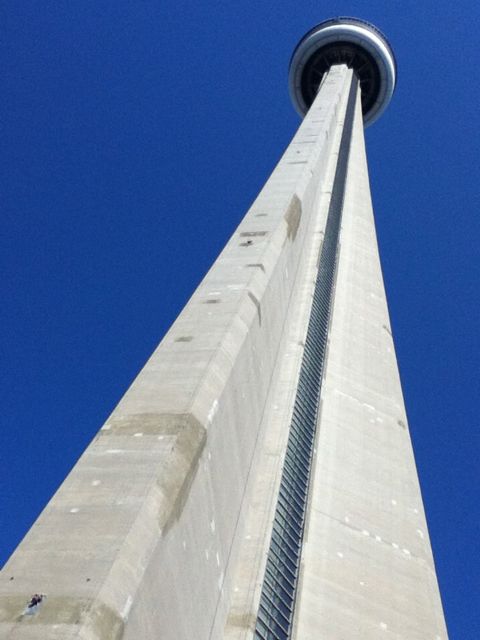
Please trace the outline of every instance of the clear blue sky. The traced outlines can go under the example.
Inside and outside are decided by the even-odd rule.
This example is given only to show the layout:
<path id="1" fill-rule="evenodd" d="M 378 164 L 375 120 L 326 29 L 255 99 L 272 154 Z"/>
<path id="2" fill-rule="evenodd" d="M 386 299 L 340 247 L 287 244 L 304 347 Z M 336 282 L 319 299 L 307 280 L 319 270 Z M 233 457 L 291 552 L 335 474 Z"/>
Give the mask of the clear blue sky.
<path id="1" fill-rule="evenodd" d="M 480 233 L 479 206 L 480 5 L 476 2 L 374 0 L 359 2 L 258 2 L 83 0 L 79 2 L 5 0 L 0 11 L 2 27 L 2 143 L 1 326 L 2 380 L 0 564 L 6 560 L 164 334 L 244 214 L 299 124 L 287 93 L 287 63 L 297 41 L 313 24 L 335 15 L 355 15 L 370 20 L 384 30 L 398 55 L 399 79 L 396 95 L 383 118 L 366 132 L 381 253 L 399 362 L 440 584 L 451 640 L 480 639 L 479 569 L 479 455 L 478 402 Z"/>

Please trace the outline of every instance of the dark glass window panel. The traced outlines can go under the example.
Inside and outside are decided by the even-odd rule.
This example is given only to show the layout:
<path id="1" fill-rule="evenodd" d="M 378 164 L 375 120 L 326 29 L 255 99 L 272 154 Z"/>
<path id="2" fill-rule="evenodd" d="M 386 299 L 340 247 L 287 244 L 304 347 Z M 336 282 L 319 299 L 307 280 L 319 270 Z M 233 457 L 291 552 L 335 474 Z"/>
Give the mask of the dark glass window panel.
<path id="1" fill-rule="evenodd" d="M 350 91 L 334 181 L 312 305 L 291 425 L 277 503 L 271 542 L 268 555 L 255 635 L 259 640 L 289 640 L 295 602 L 296 583 L 299 565 L 312 452 L 325 355 L 340 226 L 353 117 L 357 88 L 357 82 L 352 82 Z"/>

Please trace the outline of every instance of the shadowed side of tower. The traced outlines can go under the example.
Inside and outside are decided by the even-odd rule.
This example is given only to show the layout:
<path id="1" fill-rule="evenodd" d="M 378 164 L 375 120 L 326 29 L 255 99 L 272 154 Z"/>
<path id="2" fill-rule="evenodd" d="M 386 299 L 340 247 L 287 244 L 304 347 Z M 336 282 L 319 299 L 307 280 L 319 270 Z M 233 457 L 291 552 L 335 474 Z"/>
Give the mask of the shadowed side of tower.
<path id="1" fill-rule="evenodd" d="M 309 112 L 265 187 L 167 335 L 0 574 L 0 634 L 8 639 L 101 640 L 244 638 L 375 638 L 389 629 L 397 638 L 447 640 L 396 367 L 376 243 L 363 142 L 363 121 L 373 121 L 387 105 L 394 87 L 394 65 L 387 43 L 373 26 L 351 19 L 326 23 L 306 36 L 292 58 L 290 86 L 297 108 Z M 38 606 L 27 607 L 33 591 L 47 595 Z M 332 37 L 342 44 L 335 50 Z"/>

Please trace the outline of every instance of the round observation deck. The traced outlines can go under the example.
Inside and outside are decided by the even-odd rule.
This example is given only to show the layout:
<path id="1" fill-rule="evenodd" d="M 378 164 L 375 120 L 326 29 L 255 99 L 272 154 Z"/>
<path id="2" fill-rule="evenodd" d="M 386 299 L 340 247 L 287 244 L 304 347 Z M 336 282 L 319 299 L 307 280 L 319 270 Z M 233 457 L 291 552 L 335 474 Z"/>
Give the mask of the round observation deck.
<path id="1" fill-rule="evenodd" d="M 289 75 L 289 90 L 295 109 L 303 117 L 313 102 L 325 73 L 335 64 L 345 64 L 356 71 L 360 84 L 363 116 L 366 127 L 379 118 L 389 104 L 395 88 L 397 71 L 394 53 L 385 36 L 373 25 L 360 19 L 345 17 L 339 17 L 320 23 L 304 36 L 295 49 L 290 62 Z"/>

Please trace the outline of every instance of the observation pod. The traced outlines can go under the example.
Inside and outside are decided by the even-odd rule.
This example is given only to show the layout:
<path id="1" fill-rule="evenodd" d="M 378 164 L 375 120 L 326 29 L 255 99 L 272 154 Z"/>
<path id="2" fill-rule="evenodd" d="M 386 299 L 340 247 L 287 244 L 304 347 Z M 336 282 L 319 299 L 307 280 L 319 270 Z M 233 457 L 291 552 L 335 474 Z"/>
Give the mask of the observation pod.
<path id="1" fill-rule="evenodd" d="M 388 105 L 395 89 L 397 70 L 395 57 L 392 48 L 383 33 L 373 25 L 361 19 L 346 17 L 339 17 L 322 22 L 309 31 L 300 41 L 295 49 L 291 59 L 289 71 L 289 92 L 295 108 L 302 118 L 311 106 L 326 73 L 334 64 L 345 64 L 356 72 L 360 83 L 364 126 L 367 127 L 380 117 Z"/>

